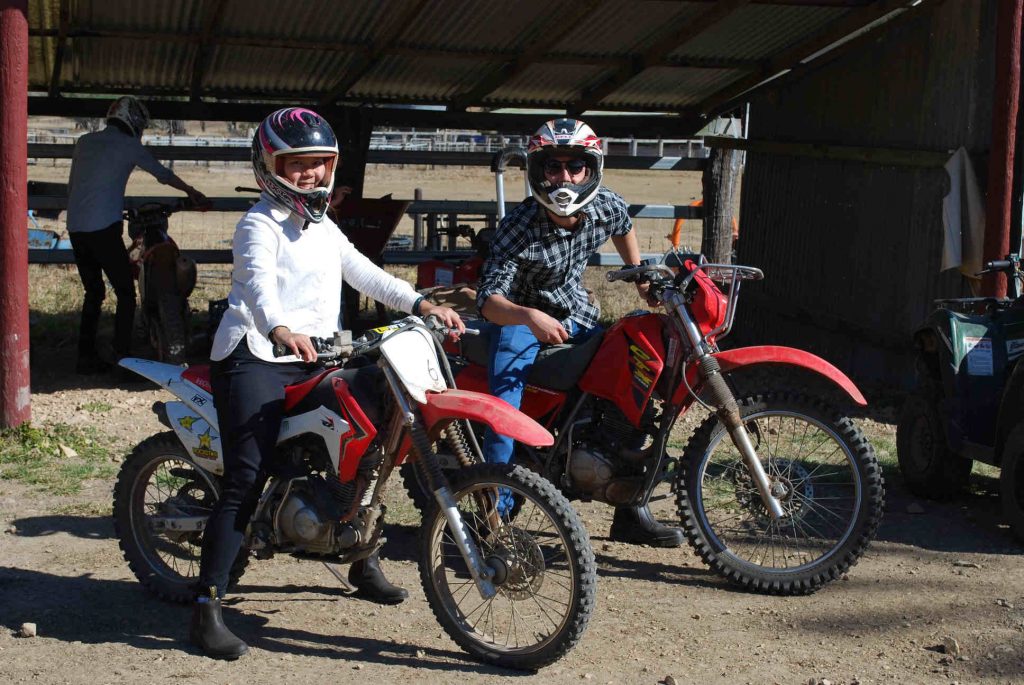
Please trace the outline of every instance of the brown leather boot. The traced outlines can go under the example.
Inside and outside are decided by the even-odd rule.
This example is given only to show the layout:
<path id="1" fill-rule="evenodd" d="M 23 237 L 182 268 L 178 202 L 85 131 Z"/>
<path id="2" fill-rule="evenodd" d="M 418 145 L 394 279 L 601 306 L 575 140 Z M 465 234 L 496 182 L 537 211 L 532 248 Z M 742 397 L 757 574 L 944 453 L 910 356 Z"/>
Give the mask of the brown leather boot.
<path id="1" fill-rule="evenodd" d="M 378 552 L 368 557 L 351 564 L 349 572 L 349 580 L 357 589 L 356 596 L 381 604 L 394 605 L 403 602 L 408 596 L 408 591 L 389 582 L 380 567 Z"/>
<path id="2" fill-rule="evenodd" d="M 248 645 L 232 633 L 223 622 L 221 604 L 215 587 L 210 587 L 209 601 L 197 602 L 194 605 L 190 629 L 190 641 L 202 650 L 206 656 L 217 659 L 234 660 L 248 652 Z"/>

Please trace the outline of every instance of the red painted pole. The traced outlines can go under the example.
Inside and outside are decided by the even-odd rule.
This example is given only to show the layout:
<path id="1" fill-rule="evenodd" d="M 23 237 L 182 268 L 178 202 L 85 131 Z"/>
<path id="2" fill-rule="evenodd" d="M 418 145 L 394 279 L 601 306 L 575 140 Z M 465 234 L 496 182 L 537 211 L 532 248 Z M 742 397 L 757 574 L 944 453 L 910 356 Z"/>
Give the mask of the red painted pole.
<path id="1" fill-rule="evenodd" d="M 19 425 L 30 420 L 30 398 L 27 240 L 27 131 L 28 41 L 27 0 L 0 0 L 0 272 L 3 276 L 3 286 L 0 290 L 0 427 L 6 428 Z"/>
<path id="2" fill-rule="evenodd" d="M 1010 225 L 1012 210 L 1013 173 L 1021 73 L 1021 25 L 1024 0 L 999 0 L 996 21 L 995 65 L 996 69 L 994 89 L 992 135 L 989 160 L 985 234 L 983 256 L 985 261 L 1001 259 L 1009 252 Z M 982 295 L 1004 297 L 1007 291 L 1006 277 L 1002 273 L 986 275 L 982 282 Z"/>

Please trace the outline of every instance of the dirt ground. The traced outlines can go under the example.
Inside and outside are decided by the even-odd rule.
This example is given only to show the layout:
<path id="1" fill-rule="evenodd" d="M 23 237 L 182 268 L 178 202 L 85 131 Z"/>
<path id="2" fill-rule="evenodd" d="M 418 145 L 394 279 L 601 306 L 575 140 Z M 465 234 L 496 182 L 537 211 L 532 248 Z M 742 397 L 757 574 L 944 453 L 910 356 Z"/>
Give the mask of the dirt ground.
<path id="1" fill-rule="evenodd" d="M 282 556 L 250 566 L 226 613 L 229 622 L 254 650 L 237 663 L 211 662 L 186 643 L 188 610 L 150 598 L 130 574 L 117 546 L 110 517 L 112 481 L 89 481 L 77 496 L 54 497 L 15 481 L 0 480 L 0 683 L 150 683 L 379 682 L 492 683 L 503 677 L 526 683 L 855 683 L 1024 683 L 1024 550 L 999 522 L 995 480 L 975 475 L 974 494 L 947 504 L 920 501 L 907 494 L 895 469 L 888 469 L 886 512 L 876 541 L 847 577 L 809 597 L 775 598 L 735 591 L 706 569 L 688 549 L 666 550 L 629 546 L 606 539 L 612 510 L 601 504 L 578 505 L 593 540 L 599 570 L 597 607 L 582 641 L 565 659 L 535 675 L 509 672 L 473 663 L 445 636 L 426 605 L 417 570 L 415 517 L 397 511 L 383 554 L 390 577 L 410 590 L 411 598 L 398 607 L 382 607 L 345 596 L 323 565 Z M 115 439 L 121 456 L 142 439 L 162 430 L 149 408 L 167 395 L 149 385 L 123 385 L 106 379 L 85 382 L 72 374 L 73 331 L 44 350 L 32 345 L 32 423 L 89 423 Z M 413 186 L 425 187 L 427 198 L 484 199 L 494 192 L 490 175 L 480 170 L 371 169 L 367 194 L 411 197 Z M 687 203 L 699 194 L 699 177 L 622 172 L 609 182 L 633 202 Z M 894 407 L 882 401 L 859 419 L 892 459 Z M 211 195 L 227 194 L 242 171 L 179 168 L 188 181 Z M 669 222 L 642 226 L 641 249 L 662 249 Z M 229 238 L 236 217 L 216 217 L 206 239 L 214 243 Z M 30 179 L 66 181 L 67 167 L 41 165 L 30 168 Z M 149 193 L 154 186 L 137 173 L 129 194 Z M 24 621 L 37 624 L 38 637 L 15 637 Z M 99 413 L 82 408 L 110 405 L 113 409 Z M 956 640 L 959 656 L 943 651 Z"/>
<path id="2" fill-rule="evenodd" d="M 598 605 L 583 640 L 565 659 L 535 675 L 501 671 L 471 661 L 444 635 L 427 607 L 419 582 L 415 557 L 416 519 L 399 513 L 383 553 L 389 576 L 410 590 L 410 599 L 398 607 L 381 607 L 346 596 L 322 565 L 281 556 L 250 566 L 227 612 L 229 622 L 255 648 L 235 664 L 210 661 L 186 644 L 188 610 L 150 598 L 131 575 L 118 550 L 109 514 L 112 482 L 93 481 L 73 497 L 49 497 L 11 480 L 0 484 L 0 682 L 67 683 L 178 682 L 255 683 L 281 681 L 385 682 L 490 683 L 502 676 L 528 682 L 659 683 L 671 675 L 677 683 L 877 683 L 1018 683 L 1024 680 L 1024 578 L 1020 548 L 1000 525 L 994 480 L 975 476 L 982 493 L 945 505 L 911 499 L 890 470 L 886 513 L 876 541 L 847 577 L 808 597 L 774 598 L 735 591 L 709 572 L 689 549 L 667 550 L 629 546 L 607 540 L 611 509 L 599 504 L 578 505 L 592 538 L 599 566 Z M 70 373 L 70 360 L 33 367 L 33 421 L 91 422 L 116 439 L 122 451 L 161 428 L 149 408 L 166 394 L 147 385 L 120 386 L 107 380 L 84 385 Z M 891 434 L 891 406 L 861 419 L 875 435 Z M 79 408 L 99 401 L 115 408 L 99 417 Z M 38 637 L 15 637 L 23 622 L 37 623 Z M 942 650 L 954 638 L 962 652 L 955 658 Z"/>

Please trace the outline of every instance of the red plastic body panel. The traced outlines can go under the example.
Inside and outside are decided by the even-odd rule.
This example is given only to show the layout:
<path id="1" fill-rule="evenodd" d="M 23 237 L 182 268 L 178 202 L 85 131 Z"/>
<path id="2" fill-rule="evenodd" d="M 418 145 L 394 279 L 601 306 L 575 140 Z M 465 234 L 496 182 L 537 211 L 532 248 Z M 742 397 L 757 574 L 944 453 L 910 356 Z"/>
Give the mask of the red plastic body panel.
<path id="1" fill-rule="evenodd" d="M 340 410 L 343 416 L 350 426 L 350 430 L 341 436 L 341 441 L 339 461 L 339 477 L 342 482 L 349 482 L 355 478 L 359 461 L 377 434 L 377 430 L 362 410 L 358 403 L 352 395 L 346 382 L 340 378 L 333 378 L 332 387 L 338 399 Z"/>
<path id="2" fill-rule="evenodd" d="M 190 382 L 208 392 L 212 392 L 212 387 L 210 379 L 210 365 L 196 365 L 188 367 L 182 374 L 182 378 Z"/>
<path id="3" fill-rule="evenodd" d="M 307 380 L 293 385 L 287 386 L 285 390 L 285 398 L 284 411 L 287 413 L 311 391 L 321 380 L 326 375 L 333 370 L 327 369 Z"/>
<path id="4" fill-rule="evenodd" d="M 483 393 L 457 389 L 452 389 L 439 393 L 426 393 L 427 402 L 420 407 L 429 432 L 438 424 L 450 419 L 467 419 L 487 424 L 498 433 L 505 435 L 530 446 L 545 447 L 552 445 L 554 441 L 550 432 L 534 420 L 502 400 Z"/>
<path id="5" fill-rule="evenodd" d="M 707 274 L 702 270 L 698 270 L 695 275 L 693 281 L 696 287 L 692 303 L 689 308 L 702 334 L 706 335 L 711 331 L 724 323 L 728 305 L 728 297 L 723 294 Z M 684 265 L 692 272 L 697 268 L 696 264 L 688 259 Z"/>
<path id="6" fill-rule="evenodd" d="M 653 314 L 626 317 L 615 324 L 607 331 L 599 349 L 578 384 L 581 390 L 614 402 L 634 425 L 638 425 L 641 417 L 665 365 L 665 349 L 663 337 L 663 315 Z"/>
<path id="7" fill-rule="evenodd" d="M 826 377 L 845 391 L 856 404 L 866 407 L 867 401 L 854 383 L 844 373 L 827 361 L 811 353 L 798 349 L 780 346 L 754 346 L 723 351 L 713 355 L 718 361 L 723 372 L 729 372 L 744 367 L 762 364 L 778 364 L 789 365 L 807 369 Z M 686 398 L 687 391 L 685 385 L 680 384 L 673 398 L 673 404 L 683 403 Z M 687 379 L 691 386 L 698 382 L 698 371 L 694 365 L 687 368 Z"/>
<path id="8" fill-rule="evenodd" d="M 557 415 L 557 411 L 564 403 L 567 397 L 566 393 L 539 388 L 528 384 L 524 390 L 521 402 L 520 410 L 528 416 L 536 420 L 549 416 L 545 424 L 549 428 Z M 486 369 L 478 365 L 470 364 L 457 374 L 456 381 L 460 389 L 489 395 L 489 383 Z"/>

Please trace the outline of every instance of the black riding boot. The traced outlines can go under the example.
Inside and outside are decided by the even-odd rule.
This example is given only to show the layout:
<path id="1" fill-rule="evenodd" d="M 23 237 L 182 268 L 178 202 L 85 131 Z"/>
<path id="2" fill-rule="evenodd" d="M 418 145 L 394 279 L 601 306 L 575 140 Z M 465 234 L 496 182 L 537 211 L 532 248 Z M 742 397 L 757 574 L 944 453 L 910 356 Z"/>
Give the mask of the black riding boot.
<path id="1" fill-rule="evenodd" d="M 210 601 L 196 602 L 194 606 L 190 629 L 190 641 L 202 650 L 206 656 L 217 659 L 234 660 L 248 652 L 248 645 L 232 633 L 223 622 L 220 599 L 216 597 L 216 588 L 211 588 Z"/>
<path id="2" fill-rule="evenodd" d="M 644 544 L 657 547 L 678 547 L 683 543 L 684 537 L 681 529 L 664 525 L 655 520 L 648 507 L 623 507 L 616 507 L 610 533 L 610 539 L 614 541 L 636 544 Z"/>
<path id="3" fill-rule="evenodd" d="M 381 604 L 391 605 L 400 603 L 408 597 L 408 591 L 389 582 L 380 567 L 378 553 L 375 553 L 365 559 L 354 562 L 350 567 L 349 574 L 349 582 L 357 588 L 356 596 Z"/>

